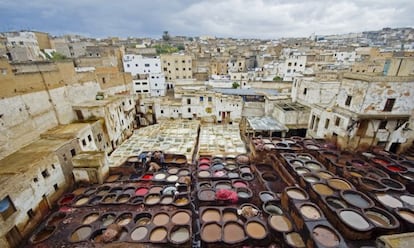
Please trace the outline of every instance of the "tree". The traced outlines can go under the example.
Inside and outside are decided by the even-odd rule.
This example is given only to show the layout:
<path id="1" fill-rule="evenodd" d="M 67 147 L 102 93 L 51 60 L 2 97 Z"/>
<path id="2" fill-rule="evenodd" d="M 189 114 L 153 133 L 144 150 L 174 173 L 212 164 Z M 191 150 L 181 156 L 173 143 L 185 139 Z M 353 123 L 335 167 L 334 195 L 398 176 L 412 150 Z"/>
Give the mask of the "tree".
<path id="1" fill-rule="evenodd" d="M 233 81 L 232 88 L 236 89 L 239 88 L 240 84 L 236 82 L 234 82 Z"/>
<path id="2" fill-rule="evenodd" d="M 273 81 L 282 81 L 282 78 L 278 76 L 275 76 L 273 79 Z"/>
<path id="3" fill-rule="evenodd" d="M 168 32 L 169 31 L 164 31 L 162 37 L 163 40 L 167 42 L 170 41 L 171 38 Z"/>

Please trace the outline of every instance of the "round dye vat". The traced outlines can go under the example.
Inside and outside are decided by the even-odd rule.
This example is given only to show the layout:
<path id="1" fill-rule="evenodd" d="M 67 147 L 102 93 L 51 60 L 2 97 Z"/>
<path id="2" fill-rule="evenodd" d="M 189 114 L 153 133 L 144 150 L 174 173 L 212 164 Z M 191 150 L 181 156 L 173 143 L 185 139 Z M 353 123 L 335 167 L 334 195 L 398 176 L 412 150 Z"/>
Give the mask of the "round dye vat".
<path id="1" fill-rule="evenodd" d="M 178 176 L 176 175 L 171 175 L 167 177 L 166 180 L 168 182 L 176 182 L 178 180 Z"/>
<path id="2" fill-rule="evenodd" d="M 408 209 L 400 209 L 396 211 L 398 212 L 397 213 L 405 220 L 411 223 L 414 223 L 414 212 L 412 210 Z"/>
<path id="3" fill-rule="evenodd" d="M 204 201 L 211 201 L 215 200 L 215 191 L 211 189 L 204 189 L 199 191 L 198 196 L 199 200 Z"/>
<path id="4" fill-rule="evenodd" d="M 371 209 L 367 211 L 365 211 L 365 215 L 371 222 L 377 226 L 387 228 L 392 227 L 397 221 L 396 222 L 395 218 L 391 217 L 392 215 L 387 212 L 383 210 L 377 209 Z"/>
<path id="5" fill-rule="evenodd" d="M 305 167 L 313 171 L 317 171 L 322 169 L 322 166 L 319 164 L 315 162 L 310 161 L 305 163 Z"/>
<path id="6" fill-rule="evenodd" d="M 314 240 L 326 247 L 335 247 L 339 246 L 340 242 L 340 240 L 337 234 L 330 228 L 326 226 L 316 226 L 312 231 L 312 235 Z"/>
<path id="7" fill-rule="evenodd" d="M 208 164 L 200 164 L 198 167 L 199 170 L 208 170 L 210 167 L 210 165 Z"/>
<path id="8" fill-rule="evenodd" d="M 173 168 L 169 168 L 168 171 L 169 174 L 177 174 L 179 169 L 174 167 Z"/>
<path id="9" fill-rule="evenodd" d="M 153 178 L 153 174 L 146 174 L 142 176 L 142 179 L 145 180 L 152 180 Z"/>
<path id="10" fill-rule="evenodd" d="M 161 198 L 159 194 L 149 194 L 151 195 L 147 195 L 144 200 L 144 203 L 148 205 L 154 205 L 159 203 L 161 199 Z"/>
<path id="11" fill-rule="evenodd" d="M 199 171 L 198 173 L 198 177 L 202 178 L 206 178 L 211 176 L 211 173 L 208 171 Z"/>
<path id="12" fill-rule="evenodd" d="M 262 223 L 255 221 L 251 221 L 246 224 L 246 232 L 248 236 L 254 239 L 262 239 L 266 237 L 267 233 L 267 231 L 265 227 Z"/>
<path id="13" fill-rule="evenodd" d="M 128 202 L 128 201 L 130 197 L 130 196 L 126 194 L 123 194 L 119 196 L 118 197 L 116 201 L 116 202 L 121 203 L 123 203 Z"/>
<path id="14" fill-rule="evenodd" d="M 159 226 L 163 226 L 167 224 L 168 222 L 169 224 L 170 219 L 169 215 L 165 213 L 159 213 L 155 215 L 154 216 L 152 222 L 154 225 Z"/>
<path id="15" fill-rule="evenodd" d="M 252 192 L 249 188 L 237 188 L 237 196 L 241 199 L 246 199 L 251 198 L 253 193 Z"/>
<path id="16" fill-rule="evenodd" d="M 177 197 L 177 198 L 174 202 L 175 205 L 180 206 L 181 206 L 185 205 L 189 203 L 189 199 L 187 197 L 183 196 L 181 197 Z"/>
<path id="17" fill-rule="evenodd" d="M 47 226 L 32 236 L 31 241 L 33 243 L 38 243 L 47 239 L 52 235 L 56 228 L 55 226 Z"/>
<path id="18" fill-rule="evenodd" d="M 304 162 L 300 161 L 302 160 L 293 159 L 288 162 L 293 166 L 298 167 L 302 167 L 304 166 Z"/>
<path id="19" fill-rule="evenodd" d="M 246 155 L 240 155 L 236 156 L 236 163 L 239 164 L 248 164 L 249 162 L 249 157 Z"/>
<path id="20" fill-rule="evenodd" d="M 249 167 L 245 166 L 243 167 L 241 167 L 239 168 L 240 172 L 245 173 L 251 173 L 251 171 Z"/>
<path id="21" fill-rule="evenodd" d="M 190 175 L 190 171 L 186 169 L 182 169 L 178 171 L 177 175 L 180 176 L 186 176 Z"/>
<path id="22" fill-rule="evenodd" d="M 139 214 L 135 217 L 135 221 L 136 225 L 148 225 L 151 221 L 151 215 L 147 213 L 145 215 L 145 213 L 143 214 Z"/>
<path id="23" fill-rule="evenodd" d="M 59 205 L 66 205 L 70 204 L 75 197 L 75 194 L 67 194 L 69 195 L 65 195 L 59 202 Z"/>
<path id="24" fill-rule="evenodd" d="M 82 188 L 79 188 L 73 191 L 72 194 L 74 194 L 76 196 L 82 194 L 86 191 L 86 188 L 84 187 L 80 187 Z"/>
<path id="25" fill-rule="evenodd" d="M 232 189 L 231 183 L 229 182 L 217 182 L 215 185 L 216 190 L 223 189 Z"/>
<path id="26" fill-rule="evenodd" d="M 154 179 L 157 180 L 164 180 L 166 178 L 166 174 L 164 173 L 158 173 L 154 175 Z"/>
<path id="27" fill-rule="evenodd" d="M 181 225 L 188 224 L 190 222 L 191 218 L 190 214 L 186 213 L 188 212 L 181 211 L 177 211 L 179 212 L 174 213 L 171 218 L 172 223 L 176 224 L 177 225 Z"/>
<path id="28" fill-rule="evenodd" d="M 94 222 L 99 218 L 99 214 L 97 213 L 92 213 L 88 215 L 84 218 L 82 223 L 85 224 L 90 224 Z"/>
<path id="29" fill-rule="evenodd" d="M 260 192 L 259 195 L 260 199 L 262 202 L 266 202 L 272 200 L 276 199 L 275 198 L 274 194 L 272 193 L 274 192 L 262 191 L 264 192 Z"/>
<path id="30" fill-rule="evenodd" d="M 404 195 L 400 196 L 400 199 L 404 202 L 413 206 L 414 206 L 414 196 L 410 195 Z"/>
<path id="31" fill-rule="evenodd" d="M 359 178 L 363 177 L 363 176 L 360 172 L 356 171 L 351 171 L 349 172 L 351 176 Z"/>
<path id="32" fill-rule="evenodd" d="M 240 177 L 238 176 L 240 175 L 236 172 L 229 172 L 227 176 L 228 176 L 228 178 L 232 179 Z"/>
<path id="33" fill-rule="evenodd" d="M 149 240 L 152 242 L 160 242 L 164 240 L 167 236 L 167 229 L 164 227 L 158 227 L 154 229 L 153 229 L 150 234 Z"/>
<path id="34" fill-rule="evenodd" d="M 264 179 L 262 180 L 269 181 L 276 181 L 278 180 L 278 176 L 274 173 L 266 172 L 264 173 L 260 176 Z"/>
<path id="35" fill-rule="evenodd" d="M 328 179 L 327 182 L 330 187 L 337 190 L 345 190 L 350 189 L 352 188 L 351 184 L 346 181 L 342 179 L 334 178 L 330 178 L 332 179 Z"/>
<path id="36" fill-rule="evenodd" d="M 163 196 L 161 199 L 160 203 L 165 205 L 167 204 L 171 204 L 173 201 L 173 197 L 171 196 Z"/>
<path id="37" fill-rule="evenodd" d="M 306 145 L 305 147 L 310 150 L 318 150 L 321 148 L 319 146 L 312 144 L 308 144 L 310 145 Z"/>
<path id="38" fill-rule="evenodd" d="M 370 228 L 370 225 L 368 221 L 359 213 L 355 211 L 351 210 L 343 210 L 339 212 L 339 216 L 341 217 L 342 221 L 346 223 L 349 226 L 354 229 L 364 231 Z"/>
<path id="39" fill-rule="evenodd" d="M 132 220 L 132 214 L 130 213 L 125 213 L 118 217 L 118 218 L 116 222 L 117 224 L 121 226 L 125 226 L 129 224 Z"/>
<path id="40" fill-rule="evenodd" d="M 333 176 L 330 172 L 324 171 L 319 171 L 317 174 L 319 177 L 326 180 L 332 178 Z"/>
<path id="41" fill-rule="evenodd" d="M 209 223 L 205 225 L 204 225 L 201 231 L 201 239 L 205 242 L 213 242 L 220 241 L 222 233 L 221 226 L 216 223 Z"/>
<path id="42" fill-rule="evenodd" d="M 136 191 L 134 187 L 128 187 L 124 189 L 123 193 L 126 194 L 131 195 L 135 195 L 135 191 Z"/>
<path id="43" fill-rule="evenodd" d="M 223 222 L 232 221 L 237 221 L 238 219 L 238 217 L 235 211 L 237 210 L 231 211 L 233 210 L 224 210 L 223 213 L 222 218 Z"/>
<path id="44" fill-rule="evenodd" d="M 317 177 L 312 175 L 306 175 L 308 176 L 303 176 L 303 178 L 306 182 L 313 183 L 318 182 L 321 180 Z"/>
<path id="45" fill-rule="evenodd" d="M 348 206 L 343 200 L 335 197 L 329 197 L 325 199 L 327 200 L 326 201 L 329 206 L 334 208 L 336 209 L 340 209 L 347 208 Z"/>
<path id="46" fill-rule="evenodd" d="M 163 187 L 159 186 L 154 186 L 150 188 L 148 192 L 148 193 L 153 194 L 160 194 L 163 189 Z"/>
<path id="47" fill-rule="evenodd" d="M 201 158 L 198 160 L 199 164 L 206 163 L 210 163 L 210 159 L 208 158 Z"/>
<path id="48" fill-rule="evenodd" d="M 135 191 L 135 195 L 139 196 L 143 196 L 148 193 L 148 188 L 144 187 L 140 187 Z"/>
<path id="49" fill-rule="evenodd" d="M 145 227 L 139 227 L 135 229 L 134 230 L 131 234 L 131 239 L 135 241 L 139 241 L 144 239 L 148 233 L 148 229 Z"/>
<path id="50" fill-rule="evenodd" d="M 237 222 L 228 222 L 224 225 L 223 232 L 223 240 L 225 243 L 229 243 L 231 244 L 239 242 L 245 239 L 245 235 L 243 227 Z"/>
<path id="51" fill-rule="evenodd" d="M 224 177 L 226 175 L 226 171 L 222 170 L 216 170 L 218 171 L 214 171 L 213 176 L 216 177 Z"/>
<path id="52" fill-rule="evenodd" d="M 383 184 L 387 186 L 393 190 L 401 191 L 405 190 L 405 186 L 399 182 L 393 179 L 389 178 L 381 178 L 380 181 Z"/>
<path id="53" fill-rule="evenodd" d="M 384 205 L 393 208 L 399 208 L 403 207 L 403 203 L 401 201 L 394 197 L 388 194 L 376 194 L 377 199 Z"/>
<path id="54" fill-rule="evenodd" d="M 311 205 L 303 205 L 300 207 L 300 211 L 302 215 L 309 219 L 316 220 L 321 218 L 321 212 L 315 206 Z"/>
<path id="55" fill-rule="evenodd" d="M 115 221 L 115 215 L 113 214 L 104 214 L 106 215 L 102 216 L 101 221 L 103 225 L 104 227 L 105 225 L 105 227 L 110 225 L 111 224 Z"/>
<path id="56" fill-rule="evenodd" d="M 76 199 L 75 206 L 80 206 L 86 204 L 88 201 L 89 200 L 88 197 L 81 197 L 83 198 L 79 198 L 77 201 Z"/>
<path id="57" fill-rule="evenodd" d="M 342 192 L 342 194 L 343 199 L 348 203 L 359 208 L 368 208 L 373 206 L 374 204 L 368 197 L 361 193 L 356 191 L 346 191 Z"/>
<path id="58" fill-rule="evenodd" d="M 289 197 L 293 199 L 300 200 L 304 200 L 308 198 L 304 191 L 303 191 L 299 189 L 288 189 L 286 192 Z"/>
<path id="59" fill-rule="evenodd" d="M 221 218 L 220 213 L 220 211 L 215 209 L 206 209 L 202 214 L 201 218 L 203 222 L 210 222 L 214 221 L 219 222 Z"/>
<path id="60" fill-rule="evenodd" d="M 303 155 L 298 155 L 297 158 L 303 161 L 308 161 L 312 160 L 312 157 L 308 156 L 310 155 L 305 155 L 301 154 Z"/>
<path id="61" fill-rule="evenodd" d="M 179 244 L 187 242 L 190 238 L 190 232 L 188 228 L 185 227 L 181 227 L 174 230 L 170 233 L 170 239 L 173 243 L 177 243 Z"/>
<path id="62" fill-rule="evenodd" d="M 57 225 L 66 217 L 66 213 L 60 212 L 56 212 L 58 213 L 53 214 L 49 219 L 47 222 L 47 226 L 53 226 Z"/>
<path id="63" fill-rule="evenodd" d="M 116 198 L 116 195 L 115 194 L 112 194 L 105 196 L 102 201 L 104 203 L 114 203 Z"/>
<path id="64" fill-rule="evenodd" d="M 296 248 L 304 248 L 305 246 L 304 242 L 300 234 L 296 232 L 292 232 L 285 235 L 285 237 L 286 243 L 290 246 Z"/>
<path id="65" fill-rule="evenodd" d="M 334 192 L 330 187 L 325 184 L 319 183 L 317 183 L 312 186 L 315 191 L 320 195 L 324 195 L 329 196 L 334 194 Z"/>
<path id="66" fill-rule="evenodd" d="M 238 188 L 245 188 L 247 187 L 247 183 L 243 181 L 234 181 L 233 183 L 233 187 Z"/>
<path id="67" fill-rule="evenodd" d="M 263 207 L 264 211 L 270 215 L 282 215 L 283 213 L 282 209 L 278 206 L 278 202 L 270 201 L 269 201 L 265 203 L 264 202 Z"/>
<path id="68" fill-rule="evenodd" d="M 379 164 L 383 166 L 385 166 L 389 164 L 390 164 L 390 162 L 379 158 L 376 158 L 372 159 L 373 162 Z"/>
<path id="69" fill-rule="evenodd" d="M 220 163 L 216 163 L 218 164 L 215 164 L 211 167 L 213 171 L 214 170 L 223 170 L 224 168 L 224 164 Z"/>
<path id="70" fill-rule="evenodd" d="M 268 221 L 270 226 L 275 230 L 279 232 L 288 232 L 292 230 L 292 224 L 291 222 L 286 216 L 282 215 L 273 215 L 269 217 Z"/>
<path id="71" fill-rule="evenodd" d="M 113 188 L 108 192 L 114 194 L 118 194 L 122 192 L 124 190 L 120 187 L 115 187 Z"/>
<path id="72" fill-rule="evenodd" d="M 120 175 L 113 175 L 109 176 L 106 180 L 106 182 L 114 182 L 118 180 L 120 180 L 118 179 L 122 176 Z"/>
<path id="73" fill-rule="evenodd" d="M 298 175 L 302 175 L 306 173 L 310 173 L 310 170 L 306 168 L 298 167 L 296 168 L 295 169 L 295 170 Z"/>
<path id="74" fill-rule="evenodd" d="M 92 228 L 89 226 L 83 226 L 78 228 L 71 234 L 70 239 L 71 242 L 79 242 L 84 240 L 88 238 L 92 231 Z"/>
<path id="75" fill-rule="evenodd" d="M 174 186 L 168 186 L 164 188 L 162 192 L 163 195 L 174 195 L 174 194 L 177 190 L 178 189 Z"/>
<path id="76" fill-rule="evenodd" d="M 237 169 L 237 165 L 236 164 L 228 163 L 230 164 L 226 164 L 225 167 L 226 170 L 232 171 L 236 169 Z"/>
<path id="77" fill-rule="evenodd" d="M 362 178 L 362 177 L 357 180 L 360 180 L 361 186 L 369 190 L 381 191 L 386 190 L 386 186 L 382 184 L 376 179 L 366 178 Z"/>

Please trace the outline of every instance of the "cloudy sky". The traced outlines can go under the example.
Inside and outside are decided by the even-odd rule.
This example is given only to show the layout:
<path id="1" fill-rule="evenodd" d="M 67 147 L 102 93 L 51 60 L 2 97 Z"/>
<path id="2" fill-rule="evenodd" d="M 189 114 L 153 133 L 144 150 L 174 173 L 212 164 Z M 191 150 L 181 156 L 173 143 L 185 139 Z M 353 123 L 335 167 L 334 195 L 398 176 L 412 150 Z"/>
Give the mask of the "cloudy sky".
<path id="1" fill-rule="evenodd" d="M 182 35 L 189 36 L 210 35 L 220 37 L 255 38 L 307 37 L 313 33 L 318 34 L 338 34 L 371 30 L 378 30 L 384 27 L 414 27 L 414 0 L 254 0 L 120 0 L 116 1 L 100 0 L 0 0 L 0 32 L 27 29 L 49 32 L 53 35 L 72 34 L 79 34 L 92 37 L 104 37 L 113 36 L 126 37 L 131 36 L 160 38 L 164 30 L 168 30 L 171 35 Z"/>

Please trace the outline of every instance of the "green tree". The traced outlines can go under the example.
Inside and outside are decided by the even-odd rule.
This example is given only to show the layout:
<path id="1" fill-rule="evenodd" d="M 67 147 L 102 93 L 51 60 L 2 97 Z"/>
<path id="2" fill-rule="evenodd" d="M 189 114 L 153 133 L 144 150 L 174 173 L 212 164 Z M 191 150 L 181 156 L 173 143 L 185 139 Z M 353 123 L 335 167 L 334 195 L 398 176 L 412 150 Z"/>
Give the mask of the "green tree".
<path id="1" fill-rule="evenodd" d="M 171 38 L 168 32 L 169 31 L 164 31 L 162 37 L 163 40 L 167 42 L 170 41 Z"/>
<path id="2" fill-rule="evenodd" d="M 275 76 L 273 79 L 273 81 L 282 81 L 282 78 L 278 76 Z"/>
<path id="3" fill-rule="evenodd" d="M 234 82 L 233 81 L 232 88 L 236 89 L 239 88 L 240 84 L 236 82 Z"/>
<path id="4" fill-rule="evenodd" d="M 54 61 L 59 61 L 67 59 L 68 58 L 64 55 L 57 52 L 53 52 L 51 53 L 52 57 L 51 59 Z"/>

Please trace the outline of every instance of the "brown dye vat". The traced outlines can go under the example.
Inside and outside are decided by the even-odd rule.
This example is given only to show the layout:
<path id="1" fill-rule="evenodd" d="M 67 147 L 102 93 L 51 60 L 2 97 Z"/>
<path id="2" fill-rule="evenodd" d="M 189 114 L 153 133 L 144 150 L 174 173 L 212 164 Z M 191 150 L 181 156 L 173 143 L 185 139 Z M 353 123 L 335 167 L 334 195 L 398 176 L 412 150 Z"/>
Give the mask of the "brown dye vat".
<path id="1" fill-rule="evenodd" d="M 190 171 L 186 169 L 180 169 L 177 174 L 179 176 L 186 176 L 190 175 Z"/>
<path id="2" fill-rule="evenodd" d="M 121 226 L 125 226 L 129 224 L 132 220 L 132 214 L 130 213 L 125 213 L 121 215 L 120 215 L 116 221 L 117 224 Z"/>
<path id="3" fill-rule="evenodd" d="M 72 194 L 77 195 L 75 196 L 82 194 L 86 191 L 86 188 L 84 187 L 80 187 L 82 188 L 79 188 L 73 191 Z"/>
<path id="4" fill-rule="evenodd" d="M 152 218 L 151 214 L 147 213 L 141 213 L 137 215 L 136 214 L 135 220 L 135 224 L 139 226 L 140 225 L 148 225 L 151 221 L 151 216 Z"/>
<path id="5" fill-rule="evenodd" d="M 320 195 L 322 195 L 329 196 L 334 194 L 334 192 L 330 187 L 325 184 L 319 183 L 313 185 L 312 186 L 315 191 L 316 192 Z"/>
<path id="6" fill-rule="evenodd" d="M 329 179 L 333 177 L 333 174 L 327 171 L 320 171 L 316 174 L 322 179 L 326 179 L 325 180 Z"/>
<path id="7" fill-rule="evenodd" d="M 400 191 L 404 191 L 406 189 L 404 185 L 397 181 L 391 178 L 381 178 L 380 181 L 383 184 L 393 190 Z"/>
<path id="8" fill-rule="evenodd" d="M 360 213 L 350 209 L 344 209 L 346 210 L 341 210 L 338 214 L 341 220 L 350 227 L 356 230 L 363 231 L 365 231 L 371 228 L 370 224 L 369 223 L 366 218 L 363 217 Z"/>
<path id="9" fill-rule="evenodd" d="M 76 199 L 75 206 L 80 206 L 86 204 L 89 200 L 89 198 L 87 197 L 83 197 L 79 198 L 77 201 Z"/>
<path id="10" fill-rule="evenodd" d="M 387 206 L 393 208 L 399 208 L 403 207 L 403 203 L 401 201 L 394 197 L 390 195 L 385 193 L 383 194 L 378 193 L 377 195 L 376 193 L 376 197 L 380 203 L 381 202 L 384 206 Z"/>
<path id="11" fill-rule="evenodd" d="M 393 215 L 386 211 L 375 207 L 364 212 L 365 216 L 375 225 L 378 227 L 389 229 L 392 228 L 396 228 L 399 226 L 399 222 L 395 218 Z"/>
<path id="12" fill-rule="evenodd" d="M 150 188 L 148 192 L 150 194 L 160 194 L 163 189 L 163 187 L 159 186 L 154 186 Z"/>
<path id="13" fill-rule="evenodd" d="M 99 214 L 97 213 L 92 213 L 86 216 L 85 217 L 83 220 L 82 224 L 90 224 L 94 222 L 99 218 Z"/>
<path id="14" fill-rule="evenodd" d="M 404 202 L 410 205 L 414 206 L 414 196 L 412 195 L 403 195 L 399 197 L 401 198 L 400 199 Z"/>
<path id="15" fill-rule="evenodd" d="M 92 231 L 92 228 L 89 226 L 82 226 L 78 228 L 71 234 L 70 241 L 73 242 L 79 242 L 84 240 L 88 238 Z"/>
<path id="16" fill-rule="evenodd" d="M 408 222 L 412 224 L 414 224 L 414 212 L 410 209 L 400 209 L 396 210 L 396 211 L 401 217 L 402 218 Z"/>
<path id="17" fill-rule="evenodd" d="M 299 212 L 305 217 L 309 219 L 316 220 L 320 219 L 322 217 L 321 213 L 319 209 L 312 205 L 305 204 L 301 206 Z"/>
<path id="18" fill-rule="evenodd" d="M 223 241 L 226 243 L 233 244 L 244 240 L 245 239 L 245 235 L 243 227 L 237 222 L 228 222 L 224 225 L 223 230 Z"/>
<path id="19" fill-rule="evenodd" d="M 350 183 L 342 179 L 336 178 L 330 178 L 332 179 L 328 179 L 327 182 L 330 187 L 337 190 L 343 190 L 352 189 L 352 187 Z"/>
<path id="20" fill-rule="evenodd" d="M 116 202 L 121 203 L 123 203 L 128 202 L 128 201 L 130 197 L 128 194 L 123 194 L 119 196 L 118 196 L 116 200 Z"/>
<path id="21" fill-rule="evenodd" d="M 55 226 L 46 226 L 38 232 L 32 236 L 31 241 L 33 243 L 38 243 L 47 239 L 53 234 L 56 228 Z"/>
<path id="22" fill-rule="evenodd" d="M 171 218 L 172 223 L 176 224 L 177 225 L 184 225 L 189 223 L 191 219 L 191 215 L 186 212 L 182 211 L 177 211 L 179 212 L 174 213 Z"/>
<path id="23" fill-rule="evenodd" d="M 232 163 L 229 163 L 225 165 L 225 169 L 231 171 L 236 170 L 238 168 L 236 164 Z"/>
<path id="24" fill-rule="evenodd" d="M 297 200 L 304 200 L 308 199 L 308 197 L 306 193 L 302 190 L 298 188 L 293 188 L 295 189 L 288 189 L 286 192 L 287 195 L 291 198 Z"/>
<path id="25" fill-rule="evenodd" d="M 141 226 L 134 229 L 134 230 L 131 234 L 131 236 L 130 234 L 132 240 L 136 241 L 140 241 L 144 239 L 147 235 L 148 233 L 148 229 L 145 227 Z"/>
<path id="26" fill-rule="evenodd" d="M 250 161 L 249 157 L 247 156 L 249 155 L 245 155 L 241 154 L 237 156 L 236 157 L 236 163 L 239 164 L 248 164 Z"/>
<path id="27" fill-rule="evenodd" d="M 185 196 L 179 196 L 174 200 L 174 204 L 177 206 L 183 206 L 188 204 L 189 203 L 189 199 Z"/>
<path id="28" fill-rule="evenodd" d="M 163 204 L 171 204 L 173 201 L 173 197 L 171 196 L 163 196 L 161 199 L 160 203 Z"/>
<path id="29" fill-rule="evenodd" d="M 305 248 L 305 244 L 300 234 L 296 232 L 292 232 L 284 235 L 286 243 L 291 247 L 296 248 Z"/>
<path id="30" fill-rule="evenodd" d="M 246 223 L 245 227 L 247 235 L 252 238 L 260 240 L 265 238 L 267 234 L 267 231 L 265 227 L 262 223 L 255 221 L 251 221 L 247 223 Z"/>
<path id="31" fill-rule="evenodd" d="M 171 242 L 177 244 L 181 244 L 186 242 L 189 241 L 190 237 L 190 232 L 188 228 L 189 227 L 179 227 L 171 230 L 169 238 Z"/>
<path id="32" fill-rule="evenodd" d="M 329 227 L 320 225 L 321 226 L 316 226 L 312 231 L 312 235 L 314 240 L 320 244 L 326 247 L 338 247 L 340 243 L 340 239 L 336 233 L 330 228 Z"/>
<path id="33" fill-rule="evenodd" d="M 116 199 L 116 195 L 115 194 L 112 194 L 105 196 L 102 201 L 104 203 L 114 203 Z"/>
<path id="34" fill-rule="evenodd" d="M 122 176 L 120 175 L 113 175 L 109 176 L 106 180 L 106 182 L 114 182 L 118 180 L 120 180 L 118 179 Z"/>
<path id="35" fill-rule="evenodd" d="M 154 205 L 159 203 L 161 199 L 160 195 L 158 194 L 151 194 L 147 195 L 144 199 L 144 203 L 148 205 Z"/>
<path id="36" fill-rule="evenodd" d="M 269 224 L 275 231 L 280 232 L 288 232 L 292 231 L 292 224 L 291 222 L 286 216 L 282 215 L 271 215 L 270 217 L 269 215 L 268 222 Z"/>
<path id="37" fill-rule="evenodd" d="M 159 213 L 155 215 L 154 216 L 152 222 L 154 225 L 159 226 L 165 226 L 168 222 L 169 224 L 170 219 L 169 215 L 165 213 Z"/>
<path id="38" fill-rule="evenodd" d="M 102 216 L 101 221 L 103 225 L 104 227 L 105 225 L 105 227 L 110 225 L 111 224 L 115 221 L 115 215 L 113 214 L 106 214 Z"/>
<path id="39" fill-rule="evenodd" d="M 210 222 L 214 221 L 219 222 L 221 218 L 220 211 L 215 209 L 207 209 L 202 213 L 201 218 L 203 222 Z"/>
<path id="40" fill-rule="evenodd" d="M 161 242 L 166 239 L 167 235 L 167 229 L 164 227 L 158 227 L 154 229 L 153 229 L 150 234 L 149 239 L 152 242 Z"/>
<path id="41" fill-rule="evenodd" d="M 343 199 L 348 203 L 359 208 L 367 208 L 372 207 L 374 206 L 374 202 L 369 198 L 363 194 L 357 191 L 349 190 L 347 190 L 340 193 Z"/>
<path id="42" fill-rule="evenodd" d="M 219 224 L 215 223 L 208 223 L 204 225 L 201 230 L 201 239 L 205 242 L 210 242 L 208 243 L 220 241 L 222 238 L 222 232 L 221 227 Z"/>
<path id="43" fill-rule="evenodd" d="M 238 217 L 236 213 L 237 210 L 235 209 L 225 209 L 224 211 L 223 209 L 222 220 L 223 222 L 232 221 L 237 221 L 238 219 Z"/>
<path id="44" fill-rule="evenodd" d="M 62 212 L 58 212 L 54 214 L 49 218 L 49 220 L 47 222 L 47 226 L 55 226 L 59 224 L 66 216 L 66 214 Z"/>
<path id="45" fill-rule="evenodd" d="M 104 232 L 105 234 L 106 229 L 100 229 L 95 231 L 94 231 L 91 236 L 90 239 L 91 240 L 95 242 L 96 243 L 104 242 L 103 241 L 104 237 Z"/>
<path id="46" fill-rule="evenodd" d="M 110 187 L 108 186 L 103 186 L 99 188 L 98 188 L 96 192 L 97 195 L 104 195 L 108 193 L 110 189 Z"/>

